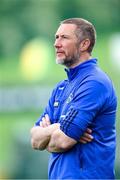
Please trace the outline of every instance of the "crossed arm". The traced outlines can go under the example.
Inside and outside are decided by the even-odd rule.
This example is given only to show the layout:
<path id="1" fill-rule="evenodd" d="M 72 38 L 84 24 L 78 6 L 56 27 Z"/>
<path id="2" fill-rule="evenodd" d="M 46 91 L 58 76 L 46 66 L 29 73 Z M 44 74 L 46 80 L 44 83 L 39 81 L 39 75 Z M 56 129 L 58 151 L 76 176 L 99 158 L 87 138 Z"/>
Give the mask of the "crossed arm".
<path id="1" fill-rule="evenodd" d="M 60 124 L 58 123 L 51 124 L 50 121 L 49 117 L 46 113 L 45 117 L 43 117 L 41 123 L 40 121 L 40 126 L 36 126 L 31 129 L 31 142 L 33 149 L 42 150 L 46 149 L 47 150 L 50 152 L 64 152 L 68 150 L 73 147 L 76 143 L 78 143 L 77 141 L 69 137 L 63 133 L 60 129 Z M 87 129 L 83 136 L 80 138 L 80 142 L 83 143 L 91 142 L 93 138 L 93 136 L 91 134 L 92 131 L 89 129 Z"/>

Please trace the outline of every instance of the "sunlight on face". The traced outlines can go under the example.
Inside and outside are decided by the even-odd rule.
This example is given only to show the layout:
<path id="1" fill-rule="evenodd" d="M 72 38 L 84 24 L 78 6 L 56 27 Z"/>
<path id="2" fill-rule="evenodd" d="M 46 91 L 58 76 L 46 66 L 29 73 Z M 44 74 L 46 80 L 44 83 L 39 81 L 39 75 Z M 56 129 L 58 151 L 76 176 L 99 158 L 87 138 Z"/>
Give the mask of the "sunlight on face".
<path id="1" fill-rule="evenodd" d="M 56 62 L 57 64 L 61 64 L 66 66 L 69 67 L 76 63 L 78 60 L 79 62 L 80 53 L 79 55 L 79 50 L 77 42 L 77 38 L 75 34 L 76 25 L 72 24 L 61 24 L 56 33 L 55 40 L 55 44 L 54 44 L 56 51 Z"/>

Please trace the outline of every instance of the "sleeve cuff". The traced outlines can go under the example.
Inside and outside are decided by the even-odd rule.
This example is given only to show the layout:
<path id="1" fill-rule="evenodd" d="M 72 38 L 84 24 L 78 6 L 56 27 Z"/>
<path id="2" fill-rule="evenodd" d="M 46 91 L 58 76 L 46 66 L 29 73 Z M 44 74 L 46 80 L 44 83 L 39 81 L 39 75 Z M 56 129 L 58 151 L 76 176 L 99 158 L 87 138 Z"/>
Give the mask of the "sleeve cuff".
<path id="1" fill-rule="evenodd" d="M 76 140 L 77 141 L 79 141 L 81 136 L 83 135 L 83 131 L 81 130 L 79 126 L 72 123 L 71 124 L 66 130 L 63 126 L 60 125 L 60 129 L 68 136 Z"/>
<path id="2" fill-rule="evenodd" d="M 73 108 L 72 107 L 66 115 L 65 118 L 60 120 L 60 129 L 68 136 L 76 140 L 77 141 L 79 141 L 80 138 L 84 132 L 78 125 L 74 123 L 74 121 L 77 117 L 78 113 L 78 110 Z"/>

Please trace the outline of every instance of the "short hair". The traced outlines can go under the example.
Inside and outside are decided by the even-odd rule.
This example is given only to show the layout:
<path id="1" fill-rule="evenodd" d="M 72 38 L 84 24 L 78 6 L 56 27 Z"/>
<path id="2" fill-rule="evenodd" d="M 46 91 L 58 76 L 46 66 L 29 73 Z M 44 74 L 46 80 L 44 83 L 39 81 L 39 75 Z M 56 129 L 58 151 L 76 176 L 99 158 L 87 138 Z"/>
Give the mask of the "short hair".
<path id="1" fill-rule="evenodd" d="M 91 53 L 96 41 L 96 31 L 94 26 L 93 25 L 93 24 L 86 20 L 82 18 L 68 18 L 70 19 L 66 19 L 60 22 L 62 23 L 59 24 L 75 24 L 76 26 L 76 28 L 75 33 L 77 37 L 79 42 L 82 42 L 80 41 L 85 39 L 88 38 L 90 41 L 90 46 L 89 46 L 87 51 L 90 53 Z M 82 36 L 82 39 L 81 38 Z"/>

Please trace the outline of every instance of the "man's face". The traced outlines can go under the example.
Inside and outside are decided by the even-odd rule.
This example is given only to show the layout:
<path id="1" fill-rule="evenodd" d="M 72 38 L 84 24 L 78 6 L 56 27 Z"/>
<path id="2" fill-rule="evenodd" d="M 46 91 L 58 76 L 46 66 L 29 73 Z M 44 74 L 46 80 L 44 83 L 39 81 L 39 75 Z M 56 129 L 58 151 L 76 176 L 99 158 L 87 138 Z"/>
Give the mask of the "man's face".
<path id="1" fill-rule="evenodd" d="M 78 61 L 79 62 L 80 55 L 79 50 L 79 48 L 76 35 L 75 34 L 76 25 L 72 24 L 61 24 L 56 33 L 55 38 L 55 44 L 54 44 L 56 51 L 56 63 L 58 64 L 62 64 L 68 67 L 72 67 L 75 63 L 76 65 Z"/>

